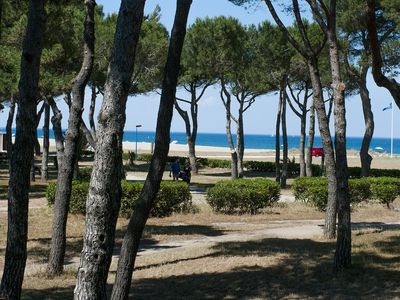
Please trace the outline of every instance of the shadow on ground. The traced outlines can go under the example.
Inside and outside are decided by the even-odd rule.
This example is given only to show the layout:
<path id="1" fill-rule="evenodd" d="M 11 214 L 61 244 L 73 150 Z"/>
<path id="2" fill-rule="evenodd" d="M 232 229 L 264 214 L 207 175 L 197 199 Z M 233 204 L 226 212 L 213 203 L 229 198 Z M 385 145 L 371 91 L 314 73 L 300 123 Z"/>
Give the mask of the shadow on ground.
<path id="1" fill-rule="evenodd" d="M 392 298 L 400 296 L 398 281 L 400 274 L 399 268 L 394 268 L 389 265 L 400 264 L 400 257 L 388 258 L 368 252 L 359 252 L 353 255 L 353 265 L 346 274 L 333 275 L 333 267 L 332 260 L 334 248 L 334 243 L 326 242 L 318 242 L 306 239 L 299 240 L 273 239 L 265 239 L 260 241 L 220 243 L 214 247 L 215 253 L 210 256 L 217 257 L 240 257 L 251 256 L 268 257 L 280 254 L 287 254 L 278 264 L 267 267 L 254 266 L 235 268 L 228 272 L 203 273 L 168 277 L 164 278 L 151 278 L 134 280 L 131 295 L 138 299 L 246 299 L 257 298 L 266 299 L 289 298 L 356 298 L 360 297 L 369 298 Z M 381 248 L 394 250 L 399 248 L 400 237 L 393 237 L 387 241 L 377 242 Z M 197 266 L 202 264 L 202 258 L 194 258 Z M 366 259 L 369 263 L 367 268 L 365 264 Z"/>

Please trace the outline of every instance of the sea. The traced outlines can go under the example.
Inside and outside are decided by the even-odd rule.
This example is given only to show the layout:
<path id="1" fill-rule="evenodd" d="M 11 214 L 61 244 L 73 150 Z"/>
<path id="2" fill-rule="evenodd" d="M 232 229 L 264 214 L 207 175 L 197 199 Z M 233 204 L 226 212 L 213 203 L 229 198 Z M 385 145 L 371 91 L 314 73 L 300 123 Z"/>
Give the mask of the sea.
<path id="1" fill-rule="evenodd" d="M 275 135 L 271 134 L 245 134 L 245 147 L 249 149 L 275 149 Z M 228 147 L 228 144 L 226 134 L 222 133 L 198 133 L 196 144 L 203 146 Z M 150 143 L 154 141 L 155 132 L 143 131 L 138 130 L 136 137 L 136 131 L 124 131 L 124 141 L 135 142 L 137 137 L 137 142 L 146 142 Z M 378 137 L 373 137 L 371 144 L 370 149 L 382 153 L 390 153 L 391 146 L 391 142 L 390 138 Z M 347 149 L 359 151 L 362 143 L 362 137 L 347 137 Z M 171 132 L 171 142 L 178 144 L 186 144 L 186 136 L 184 132 Z M 296 135 L 288 135 L 288 145 L 289 149 L 295 148 L 299 148 L 300 136 Z M 400 139 L 394 139 L 393 144 L 394 144 L 393 151 L 394 154 L 400 154 Z M 314 142 L 314 147 L 322 147 L 320 136 L 316 136 Z M 38 128 L 38 137 L 42 137 L 42 130 Z M 50 130 L 50 138 L 54 138 L 53 130 Z M 5 128 L 0 128 L 0 131 L 5 131 Z M 15 129 L 13 129 L 13 133 L 15 133 Z"/>

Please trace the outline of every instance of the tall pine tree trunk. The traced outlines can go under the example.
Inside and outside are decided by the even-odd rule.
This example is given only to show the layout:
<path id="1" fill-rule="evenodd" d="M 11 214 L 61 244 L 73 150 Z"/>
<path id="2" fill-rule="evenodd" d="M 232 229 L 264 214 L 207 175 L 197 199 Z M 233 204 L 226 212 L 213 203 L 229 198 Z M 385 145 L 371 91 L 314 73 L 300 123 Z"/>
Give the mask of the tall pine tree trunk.
<path id="1" fill-rule="evenodd" d="M 238 178 L 243 178 L 244 174 L 243 159 L 244 161 L 244 134 L 243 113 L 243 101 L 241 101 L 241 108 L 239 109 L 238 116 L 237 133 L 236 137 L 237 147 L 237 162 Z"/>
<path id="2" fill-rule="evenodd" d="M 369 153 L 369 149 L 373 135 L 374 131 L 374 119 L 371 104 L 371 100 L 369 96 L 369 91 L 366 84 L 366 79 L 368 67 L 363 67 L 363 69 L 361 72 L 361 76 L 357 79 L 362 104 L 364 120 L 365 124 L 365 130 L 361 148 L 360 150 L 361 170 L 361 176 L 364 177 L 370 176 L 372 157 Z"/>
<path id="3" fill-rule="evenodd" d="M 286 116 L 286 104 L 287 100 L 285 96 L 286 94 L 283 89 L 282 110 L 281 116 L 282 122 L 281 121 L 282 129 L 283 149 L 283 155 L 282 172 L 280 180 L 280 187 L 285 189 L 286 185 L 287 178 L 288 160 L 288 141 L 287 137 Z M 286 87 L 281 87 L 284 88 Z"/>
<path id="4" fill-rule="evenodd" d="M 306 175 L 306 167 L 305 152 L 306 132 L 306 124 L 307 112 L 307 108 L 306 108 L 302 111 L 302 115 L 300 119 L 300 127 L 301 125 L 300 132 L 300 144 L 299 149 L 300 153 L 299 155 L 300 173 L 300 177 L 305 177 Z"/>
<path id="5" fill-rule="evenodd" d="M 314 99 L 310 107 L 310 119 L 309 126 L 308 139 L 306 157 L 306 175 L 307 177 L 311 177 L 313 176 L 312 165 L 312 150 L 314 142 L 315 130 L 315 112 Z"/>
<path id="6" fill-rule="evenodd" d="M 104 97 L 98 120 L 96 147 L 92 173 L 86 207 L 86 226 L 83 246 L 74 294 L 74 299 L 85 299 L 89 297 L 93 299 L 107 299 L 106 286 L 114 245 L 115 229 L 120 206 L 121 194 L 121 179 L 122 149 L 123 130 L 125 125 L 126 116 L 125 112 L 127 99 L 130 88 L 136 52 L 144 11 L 145 0 L 123 0 L 119 11 L 112 54 L 110 60 L 105 87 Z"/>
<path id="7" fill-rule="evenodd" d="M 308 61 L 308 66 L 313 89 L 313 101 L 317 114 L 319 126 L 319 130 L 321 135 L 322 141 L 326 164 L 326 174 L 328 181 L 328 200 L 326 208 L 326 212 L 324 230 L 324 235 L 326 238 L 333 239 L 336 234 L 336 222 L 337 200 L 337 190 L 336 167 L 329 125 L 322 93 L 322 87 L 318 67 L 318 63 L 316 59 Z"/>
<path id="8" fill-rule="evenodd" d="M 65 137 L 65 142 L 63 158 L 59 164 L 57 182 L 57 186 L 53 211 L 54 213 L 53 217 L 52 236 L 49 259 L 47 268 L 48 276 L 54 276 L 60 274 L 63 270 L 66 241 L 66 227 L 72 186 L 72 182 L 77 155 L 80 132 L 81 117 L 83 109 L 85 88 L 90 77 L 93 66 L 95 33 L 94 32 L 94 13 L 96 4 L 94 0 L 85 0 L 84 42 L 83 53 L 83 60 L 80 72 L 73 81 L 72 92 L 73 99 L 70 108 L 67 133 Z"/>
<path id="9" fill-rule="evenodd" d="M 351 264 L 351 227 L 350 204 L 348 180 L 347 152 L 346 145 L 346 132 L 345 89 L 345 85 L 342 80 L 340 70 L 338 41 L 336 35 L 336 16 L 335 14 L 336 8 L 331 12 L 328 32 L 327 33 L 329 48 L 330 64 L 331 68 L 334 103 L 335 135 L 336 172 L 337 182 L 338 224 L 335 258 L 335 269 L 340 270 L 347 267 Z"/>
<path id="10" fill-rule="evenodd" d="M 49 133 L 50 113 L 50 107 L 48 103 L 45 103 L 44 117 L 43 132 L 43 148 L 42 157 L 41 174 L 41 178 L 44 182 L 48 180 L 48 165 L 49 145 Z"/>
<path id="11" fill-rule="evenodd" d="M 23 44 L 19 85 L 18 106 L 15 141 L 11 155 L 10 176 L 8 191 L 8 222 L 7 241 L 3 274 L 1 284 L 1 295 L 10 299 L 20 299 L 26 261 L 27 253 L 28 209 L 30 182 L 30 169 L 33 156 L 36 125 L 36 105 L 39 95 L 38 89 L 40 62 L 43 43 L 43 37 L 45 29 L 45 14 L 44 1 L 40 0 L 30 0 L 29 5 L 26 32 Z"/>
<path id="12" fill-rule="evenodd" d="M 167 160 L 170 138 L 170 129 L 176 90 L 178 79 L 181 54 L 185 37 L 187 20 L 192 0 L 177 0 L 177 5 L 175 18 L 170 42 L 162 87 L 162 92 L 156 130 L 156 140 L 154 152 L 147 177 L 134 212 L 130 219 L 127 231 L 124 237 L 123 245 L 121 251 L 116 277 L 111 299 L 115 300 L 128 298 L 135 261 L 143 231 L 160 185 Z"/>

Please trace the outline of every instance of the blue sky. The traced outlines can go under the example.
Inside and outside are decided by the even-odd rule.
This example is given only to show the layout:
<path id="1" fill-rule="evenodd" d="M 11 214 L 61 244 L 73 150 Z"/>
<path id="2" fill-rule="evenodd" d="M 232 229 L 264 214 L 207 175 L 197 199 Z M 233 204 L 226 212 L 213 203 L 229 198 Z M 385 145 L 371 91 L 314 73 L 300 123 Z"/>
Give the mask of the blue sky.
<path id="1" fill-rule="evenodd" d="M 263 21 L 272 19 L 264 3 L 260 3 L 258 7 L 252 8 L 247 10 L 233 5 L 227 0 L 193 0 L 189 20 L 189 26 L 197 18 L 210 17 L 224 15 L 236 17 L 244 24 L 257 24 Z M 273 134 L 275 130 L 275 123 L 278 95 L 268 95 L 259 97 L 251 108 L 245 113 L 245 133 L 264 134 Z M 155 129 L 160 95 L 154 94 L 129 97 L 127 107 L 127 118 L 125 130 L 134 130 L 136 124 L 141 124 L 144 131 L 154 131 Z M 199 132 L 225 132 L 225 119 L 224 108 L 219 97 L 218 86 L 208 90 L 201 101 L 199 108 Z M 375 137 L 390 137 L 390 123 L 391 111 L 382 112 L 382 108 L 387 106 L 391 100 L 390 94 L 385 89 L 377 87 L 369 75 L 368 86 L 370 90 L 375 121 Z M 347 136 L 362 136 L 364 131 L 364 123 L 359 95 L 346 98 L 347 120 Z M 173 22 L 176 0 L 147 0 L 145 12 L 149 13 L 154 10 L 157 4 L 161 7 L 161 22 L 170 30 Z M 299 120 L 288 108 L 288 135 L 299 135 Z M 97 0 L 98 4 L 103 5 L 106 13 L 118 12 L 120 1 L 102 0 Z M 183 122 L 178 114 L 174 113 L 171 131 L 184 131 Z M 395 128 L 395 137 L 400 137 L 400 112 L 394 104 Z M 68 112 L 66 106 L 59 101 L 63 113 L 63 124 L 66 128 Z M 7 111 L 5 110 L 0 116 L 0 127 L 4 127 L 6 123 Z M 88 89 L 84 115 L 85 120 L 89 109 L 90 94 Z M 285 23 L 290 24 L 291 20 L 286 15 Z M 97 111 L 100 106 L 101 99 L 98 100 Z M 179 95 L 184 97 L 184 93 Z"/>

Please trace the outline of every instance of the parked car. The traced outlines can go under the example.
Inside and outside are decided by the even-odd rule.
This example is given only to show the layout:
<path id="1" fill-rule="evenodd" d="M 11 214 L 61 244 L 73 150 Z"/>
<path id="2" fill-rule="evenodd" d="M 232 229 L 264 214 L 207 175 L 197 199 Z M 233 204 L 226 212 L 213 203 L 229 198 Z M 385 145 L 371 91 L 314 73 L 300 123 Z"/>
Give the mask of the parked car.
<path id="1" fill-rule="evenodd" d="M 322 156 L 320 157 L 324 156 L 324 153 L 323 148 L 312 148 L 312 156 L 314 157 L 318 157 Z"/>

